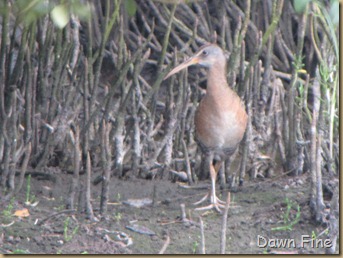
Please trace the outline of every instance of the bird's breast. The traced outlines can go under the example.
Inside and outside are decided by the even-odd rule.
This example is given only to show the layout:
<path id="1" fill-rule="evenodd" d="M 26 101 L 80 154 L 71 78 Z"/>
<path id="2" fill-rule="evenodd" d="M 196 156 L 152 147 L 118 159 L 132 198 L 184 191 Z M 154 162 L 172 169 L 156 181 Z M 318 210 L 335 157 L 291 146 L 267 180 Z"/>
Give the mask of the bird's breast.
<path id="1" fill-rule="evenodd" d="M 195 116 L 196 139 L 205 147 L 215 149 L 230 149 L 235 148 L 242 139 L 246 128 L 247 116 L 245 109 L 237 95 L 231 96 L 232 95 L 214 98 L 210 96 L 206 95 L 200 103 Z"/>

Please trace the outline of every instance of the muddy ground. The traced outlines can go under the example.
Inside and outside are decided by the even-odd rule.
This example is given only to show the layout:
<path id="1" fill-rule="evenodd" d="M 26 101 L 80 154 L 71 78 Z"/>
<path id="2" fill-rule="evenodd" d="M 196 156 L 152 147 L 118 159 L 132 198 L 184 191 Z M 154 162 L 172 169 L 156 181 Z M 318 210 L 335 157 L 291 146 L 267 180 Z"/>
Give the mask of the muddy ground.
<path id="1" fill-rule="evenodd" d="M 198 200 L 206 193 L 207 189 L 185 189 L 167 179 L 161 180 L 148 180 L 138 179 L 122 180 L 112 177 L 108 215 L 106 219 L 91 222 L 83 216 L 65 210 L 65 203 L 72 176 L 65 174 L 61 176 L 60 171 L 55 171 L 55 176 L 59 179 L 54 183 L 49 180 L 42 180 L 37 177 L 31 177 L 30 203 L 36 202 L 36 206 L 25 205 L 26 185 L 10 204 L 3 207 L 0 216 L 0 253 L 58 254 L 114 254 L 121 253 L 144 254 L 157 254 L 166 243 L 165 254 L 192 254 L 201 252 L 201 232 L 199 224 L 199 215 L 204 223 L 205 245 L 206 254 L 220 253 L 220 240 L 222 225 L 222 215 L 214 211 L 194 211 L 193 202 Z M 309 208 L 309 190 L 310 182 L 307 174 L 300 177 L 280 177 L 276 179 L 258 179 L 248 182 L 235 193 L 231 193 L 231 202 L 228 214 L 227 225 L 226 254 L 283 253 L 316 254 L 325 252 L 324 248 L 313 248 L 310 240 L 301 247 L 301 237 L 325 239 L 325 225 L 315 225 L 311 223 Z M 276 242 L 271 242 L 269 247 L 258 247 L 257 242 L 259 235 L 267 239 L 294 239 L 287 248 L 274 248 Z M 99 218 L 99 208 L 101 184 L 93 187 L 92 200 L 95 216 Z M 154 199 L 154 203 L 140 208 L 121 203 L 130 199 L 144 199 L 142 198 Z M 30 215 L 26 217 L 13 216 L 14 212 L 27 207 Z M 180 204 L 185 203 L 187 219 L 182 222 Z M 209 186 L 209 180 L 197 184 Z M 141 233 L 128 229 L 136 226 Z M 287 216 L 287 197 L 290 209 Z M 225 199 L 226 194 L 220 194 L 221 199 Z M 266 243 L 261 238 L 260 245 Z M 296 210 L 299 204 L 300 211 Z M 286 225 L 290 226 L 287 230 Z"/>

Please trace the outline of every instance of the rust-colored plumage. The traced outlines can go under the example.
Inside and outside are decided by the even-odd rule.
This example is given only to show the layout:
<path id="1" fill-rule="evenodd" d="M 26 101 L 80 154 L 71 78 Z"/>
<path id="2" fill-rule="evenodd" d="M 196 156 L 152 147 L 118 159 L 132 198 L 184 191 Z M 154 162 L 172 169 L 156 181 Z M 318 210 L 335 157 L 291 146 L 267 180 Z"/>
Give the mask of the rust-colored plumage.
<path id="1" fill-rule="evenodd" d="M 172 75 L 189 66 L 197 64 L 208 68 L 207 85 L 207 90 L 197 109 L 194 120 L 196 133 L 196 139 L 202 151 L 209 156 L 211 160 L 215 159 L 221 162 L 214 167 L 212 162 L 210 163 L 211 191 L 195 205 L 199 204 L 205 200 L 210 195 L 211 204 L 205 207 L 197 208 L 197 210 L 209 209 L 214 208 L 219 211 L 224 202 L 217 198 L 215 190 L 215 185 L 217 174 L 220 168 L 220 163 L 231 155 L 235 150 L 242 139 L 246 128 L 247 120 L 247 115 L 244 105 L 238 95 L 228 86 L 226 78 L 226 58 L 221 48 L 215 44 L 209 44 L 200 48 L 196 54 L 169 72 L 165 79 Z"/>

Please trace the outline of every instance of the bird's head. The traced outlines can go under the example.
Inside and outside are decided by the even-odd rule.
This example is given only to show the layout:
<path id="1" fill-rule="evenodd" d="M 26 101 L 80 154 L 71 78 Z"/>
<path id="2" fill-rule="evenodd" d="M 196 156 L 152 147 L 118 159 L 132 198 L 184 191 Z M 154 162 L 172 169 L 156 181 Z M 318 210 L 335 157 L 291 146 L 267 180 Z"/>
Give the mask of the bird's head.
<path id="1" fill-rule="evenodd" d="M 223 51 L 218 45 L 214 44 L 209 44 L 202 46 L 194 55 L 181 64 L 177 66 L 168 73 L 164 79 L 166 79 L 172 75 L 189 66 L 193 65 L 198 64 L 207 68 L 211 68 L 214 64 L 219 62 L 224 64 L 225 66 L 226 59 Z"/>

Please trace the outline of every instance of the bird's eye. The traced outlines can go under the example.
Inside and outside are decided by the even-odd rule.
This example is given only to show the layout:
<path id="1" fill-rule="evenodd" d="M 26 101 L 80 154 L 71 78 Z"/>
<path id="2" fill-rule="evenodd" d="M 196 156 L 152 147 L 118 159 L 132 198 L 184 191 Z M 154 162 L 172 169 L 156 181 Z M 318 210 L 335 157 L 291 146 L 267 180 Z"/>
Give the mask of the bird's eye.
<path id="1" fill-rule="evenodd" d="M 208 51 L 207 50 L 203 50 L 202 54 L 203 56 L 207 56 L 208 55 Z"/>

